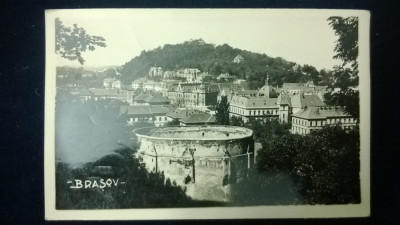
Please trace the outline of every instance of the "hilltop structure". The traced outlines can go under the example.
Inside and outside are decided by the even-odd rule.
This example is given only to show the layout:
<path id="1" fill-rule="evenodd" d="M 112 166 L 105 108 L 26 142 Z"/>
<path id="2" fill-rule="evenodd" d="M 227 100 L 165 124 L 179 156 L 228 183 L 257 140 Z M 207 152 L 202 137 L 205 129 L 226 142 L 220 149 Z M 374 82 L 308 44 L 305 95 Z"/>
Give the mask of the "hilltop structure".
<path id="1" fill-rule="evenodd" d="M 233 63 L 240 63 L 245 60 L 244 59 L 241 55 L 238 55 L 233 59 Z"/>

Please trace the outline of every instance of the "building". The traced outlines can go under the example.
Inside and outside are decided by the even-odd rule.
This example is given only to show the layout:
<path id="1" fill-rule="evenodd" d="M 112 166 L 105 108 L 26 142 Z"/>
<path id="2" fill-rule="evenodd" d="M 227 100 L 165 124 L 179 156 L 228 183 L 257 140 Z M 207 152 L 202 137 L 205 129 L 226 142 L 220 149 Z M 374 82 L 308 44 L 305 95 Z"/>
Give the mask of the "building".
<path id="1" fill-rule="evenodd" d="M 160 94 L 156 93 L 157 94 L 152 95 L 145 99 L 146 100 L 144 101 L 150 105 L 169 105 L 170 102 L 168 98 L 165 97 Z"/>
<path id="2" fill-rule="evenodd" d="M 233 63 L 240 63 L 245 60 L 244 59 L 241 55 L 238 55 L 233 59 Z"/>
<path id="3" fill-rule="evenodd" d="M 193 112 L 186 116 L 184 115 L 180 120 L 180 124 L 181 126 L 198 125 L 211 125 L 215 124 L 216 120 L 216 117 L 213 115 L 209 114 L 205 112 Z"/>
<path id="4" fill-rule="evenodd" d="M 142 128 L 135 130 L 135 134 L 138 138 L 139 146 L 140 146 L 136 156 L 149 172 L 158 172 L 162 173 L 173 182 L 182 187 L 186 188 L 186 194 L 196 200 L 217 201 L 224 202 L 233 200 L 235 190 L 237 181 L 247 176 L 248 170 L 254 167 L 254 147 L 253 132 L 249 129 L 241 127 L 223 126 L 180 126 L 178 127 Z"/>
<path id="5" fill-rule="evenodd" d="M 217 96 L 217 102 L 220 102 L 222 96 L 226 96 L 228 100 L 229 102 L 230 100 L 234 94 L 238 94 L 242 91 L 243 91 L 242 87 L 238 84 L 230 83 L 219 83 L 217 84 L 218 86 L 219 92 Z"/>
<path id="6" fill-rule="evenodd" d="M 149 105 L 148 102 L 145 101 L 151 96 L 148 94 L 140 94 L 136 96 L 133 100 L 133 105 Z"/>
<path id="7" fill-rule="evenodd" d="M 329 90 L 328 86 L 322 86 L 314 85 L 314 84 L 311 80 L 310 82 L 304 83 L 284 83 L 282 86 L 282 91 L 285 91 L 286 93 L 293 94 L 301 94 L 299 93 L 308 94 L 317 94 L 319 93 L 323 95 L 324 94 L 329 92 Z"/>
<path id="8" fill-rule="evenodd" d="M 92 97 L 95 101 L 100 100 L 106 100 L 115 99 L 119 99 L 119 89 L 115 89 L 107 88 L 108 89 L 100 88 L 89 88 L 91 89 L 87 89 L 92 93 Z"/>
<path id="9" fill-rule="evenodd" d="M 121 81 L 116 79 L 117 78 L 105 78 L 103 81 L 103 86 L 106 88 L 113 88 L 120 89 L 122 85 Z"/>
<path id="10" fill-rule="evenodd" d="M 144 78 L 141 78 L 137 79 L 133 81 L 132 82 L 132 87 L 134 90 L 141 89 L 143 88 L 143 84 L 147 82 L 148 80 Z"/>
<path id="11" fill-rule="evenodd" d="M 291 102 L 292 112 L 293 114 L 296 113 L 302 109 L 303 109 L 306 107 L 322 107 L 326 105 L 321 99 L 318 95 L 314 94 L 309 95 L 303 94 L 296 94 L 292 96 L 291 97 Z"/>
<path id="12" fill-rule="evenodd" d="M 235 76 L 231 75 L 228 73 L 220 73 L 222 74 L 218 75 L 216 79 L 219 81 L 223 81 L 232 82 L 237 78 Z"/>
<path id="13" fill-rule="evenodd" d="M 149 75 L 151 77 L 159 76 L 163 76 L 163 71 L 161 67 L 151 67 L 149 70 L 148 76 Z"/>
<path id="14" fill-rule="evenodd" d="M 168 122 L 166 115 L 170 110 L 169 107 L 165 106 L 158 105 L 154 106 L 146 105 L 135 105 L 133 106 L 120 106 L 120 115 L 125 117 L 128 125 L 132 125 L 135 123 L 139 122 L 154 123 L 156 127 L 161 126 Z"/>
<path id="15" fill-rule="evenodd" d="M 244 122 L 248 122 L 251 118 L 256 119 L 266 120 L 277 119 L 279 118 L 279 107 L 277 104 L 277 98 L 266 98 L 263 96 L 240 96 L 236 95 L 231 98 L 230 104 L 230 116 L 238 117 L 241 118 Z"/>
<path id="16" fill-rule="evenodd" d="M 218 89 L 218 85 L 207 84 L 201 83 L 203 84 L 194 84 L 181 83 L 177 84 L 173 84 L 168 86 L 167 91 L 163 94 L 172 102 L 170 103 L 179 106 L 190 106 L 188 107 L 205 106 L 216 105 L 217 101 Z"/>
<path id="17" fill-rule="evenodd" d="M 176 75 L 179 77 L 185 78 L 187 83 L 193 83 L 197 82 L 197 77 L 200 73 L 201 71 L 199 69 L 195 68 L 184 68 L 186 69 L 181 69 L 177 71 Z"/>
<path id="18" fill-rule="evenodd" d="M 265 85 L 261 89 L 257 90 L 253 90 L 241 91 L 241 93 L 235 95 L 231 98 L 230 103 L 230 116 L 237 117 L 241 118 L 244 122 L 248 122 L 251 119 L 258 119 L 265 120 L 278 119 L 280 115 L 279 108 L 280 110 L 280 105 L 278 105 L 278 98 L 271 98 L 272 93 L 271 93 L 273 89 L 269 87 L 268 80 L 268 76 Z"/>
<path id="19" fill-rule="evenodd" d="M 164 126 L 168 121 L 169 123 L 168 118 L 166 115 L 171 109 L 168 106 L 162 105 L 154 105 L 150 107 L 151 111 L 153 119 L 152 119 L 155 126 L 157 127 Z"/>
<path id="20" fill-rule="evenodd" d="M 73 96 L 76 96 L 82 102 L 88 101 L 89 100 L 93 98 L 93 93 L 91 92 L 85 87 L 77 86 L 79 87 L 67 87 L 65 88 L 67 92 Z"/>
<path id="21" fill-rule="evenodd" d="M 162 86 L 163 86 L 161 82 L 149 81 L 145 81 L 147 82 L 142 83 L 142 87 L 144 91 L 157 92 L 161 92 L 162 88 Z"/>
<path id="22" fill-rule="evenodd" d="M 125 89 L 121 89 L 119 92 L 119 99 L 124 102 L 126 102 L 130 105 L 134 105 L 133 104 L 134 101 L 133 101 L 135 93 L 136 92 L 132 89 L 129 88 Z"/>
<path id="23" fill-rule="evenodd" d="M 278 96 L 277 101 L 277 105 L 279 106 L 278 115 L 280 124 L 281 123 L 287 123 L 290 121 L 291 121 L 289 117 L 292 115 L 292 108 L 291 97 L 287 94 L 283 92 Z"/>
<path id="24" fill-rule="evenodd" d="M 343 107 L 328 107 L 325 106 L 321 107 L 306 107 L 303 109 L 292 115 L 292 125 L 291 132 L 295 134 L 308 134 L 314 130 L 320 129 L 327 125 L 338 125 L 345 129 L 352 129 L 358 125 L 358 120 L 353 117 L 344 111 Z"/>

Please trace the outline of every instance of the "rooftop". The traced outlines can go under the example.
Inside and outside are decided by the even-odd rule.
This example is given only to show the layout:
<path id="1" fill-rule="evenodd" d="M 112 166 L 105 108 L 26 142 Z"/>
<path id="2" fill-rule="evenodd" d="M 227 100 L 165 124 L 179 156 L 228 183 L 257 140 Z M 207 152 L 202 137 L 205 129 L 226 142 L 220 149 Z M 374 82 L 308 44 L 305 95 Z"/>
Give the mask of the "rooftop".
<path id="1" fill-rule="evenodd" d="M 159 94 L 154 94 L 153 96 L 149 96 L 145 101 L 149 103 L 169 103 L 170 101 L 165 97 Z"/>
<path id="2" fill-rule="evenodd" d="M 312 107 L 316 107 L 325 106 L 325 103 L 323 102 L 322 101 L 318 95 L 307 95 L 299 94 L 297 95 L 293 95 L 291 98 L 291 102 L 293 107 L 295 107 L 304 108 L 305 106 Z"/>
<path id="3" fill-rule="evenodd" d="M 90 88 L 89 91 L 94 94 L 92 95 L 103 96 L 117 96 L 119 92 L 118 89 L 111 89 L 95 88 Z"/>
<path id="4" fill-rule="evenodd" d="M 230 126 L 220 126 L 206 125 L 204 126 L 177 126 L 169 127 L 147 128 L 141 128 L 134 131 L 136 135 L 140 137 L 144 137 L 152 139 L 175 140 L 193 140 L 197 141 L 212 140 L 226 140 L 239 139 L 248 137 L 252 137 L 253 131 L 247 128 L 242 127 Z"/>
<path id="5" fill-rule="evenodd" d="M 336 106 L 337 107 L 332 106 L 334 107 L 307 107 L 292 115 L 294 117 L 306 119 L 325 119 L 333 117 L 351 117 L 351 115 L 350 115 L 344 111 L 342 107 Z"/>
<path id="6" fill-rule="evenodd" d="M 181 118 L 181 122 L 188 124 L 211 123 L 215 123 L 216 119 L 215 116 L 204 112 L 195 112 Z"/>
<path id="7" fill-rule="evenodd" d="M 267 98 L 263 96 L 256 96 L 252 97 L 248 96 L 240 96 L 234 95 L 231 100 L 230 105 L 245 108 L 268 108 L 277 107 L 277 98 Z"/>

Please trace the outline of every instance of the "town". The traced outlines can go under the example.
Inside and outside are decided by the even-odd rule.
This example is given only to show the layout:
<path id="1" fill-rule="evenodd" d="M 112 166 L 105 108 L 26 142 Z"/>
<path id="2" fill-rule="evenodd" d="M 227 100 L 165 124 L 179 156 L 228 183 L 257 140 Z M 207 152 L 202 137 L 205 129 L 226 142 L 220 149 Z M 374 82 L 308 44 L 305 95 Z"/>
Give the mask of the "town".
<path id="1" fill-rule="evenodd" d="M 325 85 L 316 85 L 311 81 L 300 83 L 285 83 L 280 87 L 270 85 L 268 73 L 266 76 L 265 83 L 261 88 L 254 90 L 250 89 L 247 80 L 239 78 L 233 74 L 223 73 L 216 75 L 203 72 L 196 68 L 183 68 L 172 71 L 166 70 L 160 67 L 155 66 L 149 68 L 148 74 L 144 74 L 143 77 L 134 80 L 129 84 L 123 84 L 119 78 L 117 68 L 107 68 L 108 75 L 98 82 L 86 82 L 87 85 L 82 85 L 75 79 L 69 79 L 67 74 L 57 74 L 58 84 L 63 84 L 57 87 L 58 91 L 64 91 L 75 97 L 75 101 L 79 101 L 83 104 L 89 101 L 110 100 L 119 102 L 119 116 L 125 118 L 128 126 L 140 122 L 153 124 L 158 127 L 170 124 L 185 126 L 190 125 L 212 125 L 217 123 L 215 115 L 217 106 L 222 98 L 226 98 L 229 106 L 229 118 L 234 117 L 246 123 L 252 120 L 276 120 L 283 124 L 291 124 L 290 132 L 294 134 L 308 134 L 314 130 L 320 129 L 326 125 L 339 125 L 344 129 L 352 129 L 359 124 L 358 119 L 347 113 L 342 106 L 329 106 L 325 101 L 324 94 L 337 91 Z M 102 77 L 88 73 L 82 75 L 81 79 L 92 80 L 98 80 Z M 239 64 L 245 59 L 239 54 L 231 62 Z"/>

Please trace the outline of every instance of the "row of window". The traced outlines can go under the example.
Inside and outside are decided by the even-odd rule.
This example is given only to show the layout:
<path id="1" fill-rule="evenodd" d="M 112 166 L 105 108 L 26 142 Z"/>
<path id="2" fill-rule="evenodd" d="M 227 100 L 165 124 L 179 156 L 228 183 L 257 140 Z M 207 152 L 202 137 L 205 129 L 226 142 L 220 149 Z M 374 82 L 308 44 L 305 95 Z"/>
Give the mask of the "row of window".
<path id="1" fill-rule="evenodd" d="M 293 118 L 292 123 L 297 124 L 304 126 L 325 126 L 323 125 L 328 124 L 343 123 L 354 123 L 356 119 L 352 118 L 339 118 L 323 120 L 313 121 L 304 120 L 304 119 Z"/>
<path id="2" fill-rule="evenodd" d="M 265 115 L 269 115 L 278 114 L 278 110 L 277 109 L 273 109 L 269 110 L 269 109 L 267 110 L 246 110 L 247 111 L 248 111 L 250 116 L 255 116 L 260 115 L 258 116 Z M 230 107 L 230 112 L 233 112 L 239 114 L 244 115 L 245 111 L 245 110 L 239 108 L 235 107 Z"/>
<path id="3" fill-rule="evenodd" d="M 135 117 L 131 118 L 130 122 L 131 121 L 152 121 L 154 118 L 154 121 L 168 121 L 168 117 L 164 116 L 165 117 L 161 116 L 157 117 L 156 115 L 156 117 L 152 118 L 154 117 Z"/>
<path id="4" fill-rule="evenodd" d="M 292 126 L 292 133 L 301 134 L 307 134 L 309 132 L 308 129 L 303 128 L 295 126 Z"/>

